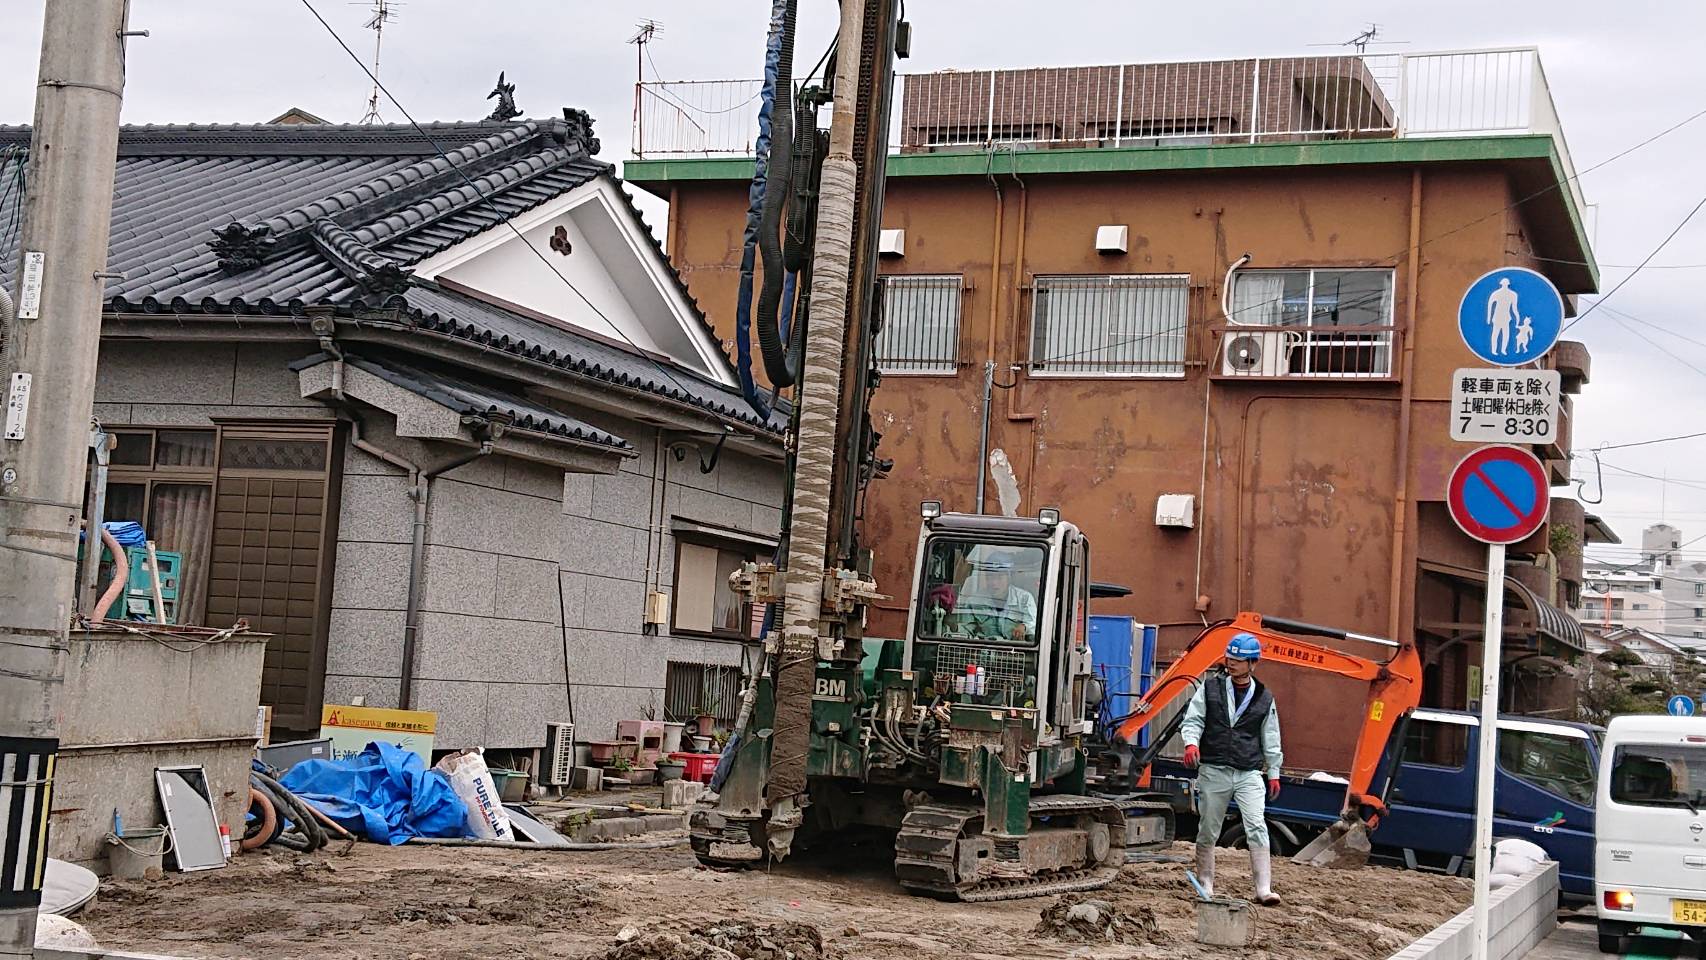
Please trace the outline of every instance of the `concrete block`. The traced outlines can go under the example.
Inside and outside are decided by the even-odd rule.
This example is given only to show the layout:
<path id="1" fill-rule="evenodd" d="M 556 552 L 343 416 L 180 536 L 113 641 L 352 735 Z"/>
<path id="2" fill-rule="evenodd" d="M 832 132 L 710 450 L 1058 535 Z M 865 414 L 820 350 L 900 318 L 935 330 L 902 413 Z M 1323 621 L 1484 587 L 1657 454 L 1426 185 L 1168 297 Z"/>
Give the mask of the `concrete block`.
<path id="1" fill-rule="evenodd" d="M 619 473 L 613 475 L 592 477 L 592 517 L 608 522 L 631 527 L 647 528 L 651 521 L 650 497 L 654 496 L 650 479 Z"/>
<path id="2" fill-rule="evenodd" d="M 552 682 L 530 683 L 495 683 L 488 686 L 486 746 L 496 748 L 529 749 L 543 747 L 545 743 L 545 722 L 550 721 L 566 721 L 568 717 L 566 690 L 560 674 L 556 677 L 537 677 Z"/>
<path id="3" fill-rule="evenodd" d="M 337 545 L 334 571 L 333 604 L 340 607 L 380 610 L 402 610 L 406 608 L 411 545 L 404 543 L 388 543 L 341 540 Z"/>
<path id="4" fill-rule="evenodd" d="M 97 370 L 95 399 L 100 402 L 172 404 L 233 404 L 237 349 L 233 343 L 180 341 L 130 341 L 102 344 Z"/>
<path id="5" fill-rule="evenodd" d="M 495 489 L 503 489 L 507 458 L 500 455 L 491 455 L 478 458 L 440 475 L 440 479 L 445 479 L 461 484 L 483 486 Z M 427 459 L 427 464 L 446 455 L 446 448 L 440 447 L 437 456 Z M 472 452 L 471 448 L 459 448 L 454 452 Z"/>
<path id="6" fill-rule="evenodd" d="M 752 517 L 751 532 L 771 537 L 779 537 L 782 523 L 782 510 L 776 507 L 772 507 L 762 504 L 753 504 L 751 509 Z"/>
<path id="7" fill-rule="evenodd" d="M 776 506 L 782 502 L 782 464 L 725 452 L 715 473 L 718 481 L 717 491 L 722 494 L 751 502 Z"/>
<path id="8" fill-rule="evenodd" d="M 646 706 L 662 696 L 662 689 L 614 685 L 599 686 L 580 683 L 578 675 L 574 690 L 574 699 L 577 724 L 577 736 L 587 739 L 614 739 L 616 721 L 643 715 Z"/>
<path id="9" fill-rule="evenodd" d="M 591 519 L 581 520 L 567 520 L 560 524 L 561 566 L 566 570 L 607 578 L 637 581 L 644 580 L 644 531 Z"/>
<path id="10" fill-rule="evenodd" d="M 512 619 L 522 619 L 555 624 L 561 620 L 560 610 L 567 600 L 566 591 L 559 604 L 559 568 L 555 561 L 543 561 L 502 555 L 496 559 L 496 615 Z"/>
<path id="11" fill-rule="evenodd" d="M 677 780 L 663 783 L 663 804 L 666 808 L 683 809 L 696 802 L 705 792 L 707 788 L 705 784 L 697 781 Z"/>
<path id="12" fill-rule="evenodd" d="M 623 687 L 631 685 L 628 676 L 637 637 L 582 628 L 569 628 L 567 632 L 569 643 L 569 673 L 575 684 L 588 684 L 604 687 Z M 587 739 L 603 739 L 603 735 L 588 735 Z M 642 715 L 635 713 L 626 716 L 630 717 Z"/>
<path id="13" fill-rule="evenodd" d="M 404 613 L 400 610 L 374 610 L 334 608 L 329 615 L 326 670 L 328 674 L 370 677 L 400 677 Z M 348 702 L 331 700 L 328 692 L 328 702 Z"/>
<path id="14" fill-rule="evenodd" d="M 557 544 L 551 525 L 539 523 L 539 518 L 555 507 L 538 498 L 503 490 L 493 486 L 464 482 L 445 476 L 435 482 L 429 517 L 429 541 L 434 543 L 513 556 L 553 560 Z"/>
<path id="15" fill-rule="evenodd" d="M 592 578 L 584 574 L 563 571 L 559 570 L 558 575 L 561 586 L 562 608 L 561 613 L 564 625 L 571 627 L 584 627 L 584 614 L 589 583 Z"/>
<path id="16" fill-rule="evenodd" d="M 665 499 L 667 516 L 679 516 L 687 519 L 734 528 L 740 530 L 750 530 L 753 521 L 752 504 L 746 501 L 687 486 L 678 485 L 672 473 L 670 486 Z"/>
<path id="17" fill-rule="evenodd" d="M 112 426 L 131 424 L 136 422 L 132 417 L 132 405 L 127 403 L 96 403 L 93 408 L 93 416 L 105 425 Z"/>
<path id="18" fill-rule="evenodd" d="M 487 723 L 487 684 L 478 682 L 430 680 L 417 679 L 414 684 L 413 709 L 433 711 L 438 714 L 434 745 L 436 749 L 457 749 L 485 746 Z"/>
<path id="19" fill-rule="evenodd" d="M 589 581 L 585 601 L 584 624 L 587 628 L 615 633 L 640 634 L 643 625 L 645 588 L 644 583 L 596 578 Z"/>
<path id="20" fill-rule="evenodd" d="M 504 467 L 503 488 L 509 491 L 519 493 L 560 504 L 563 491 L 564 470 L 549 465 L 505 456 L 501 461 Z"/>
<path id="21" fill-rule="evenodd" d="M 602 768 L 594 767 L 578 766 L 573 768 L 572 789 L 597 790 L 602 788 Z"/>
<path id="22" fill-rule="evenodd" d="M 324 702 L 328 704 L 352 705 L 358 697 L 362 698 L 365 706 L 393 708 L 398 704 L 399 683 L 397 679 L 389 677 L 333 675 L 329 671 L 324 684 Z"/>
<path id="23" fill-rule="evenodd" d="M 561 675 L 561 637 L 557 625 L 532 622 L 423 611 L 420 617 L 416 677 L 450 681 L 511 681 L 536 671 L 553 680 Z"/>
<path id="24" fill-rule="evenodd" d="M 268 634 L 237 635 L 221 643 L 190 645 L 174 650 L 146 638 L 115 631 L 73 631 L 70 636 L 58 709 L 63 719 L 57 735 L 65 745 L 82 746 L 252 736 L 260 693 L 260 680 Z"/>
<path id="25" fill-rule="evenodd" d="M 236 373 L 232 387 L 232 401 L 237 404 L 323 407 L 318 402 L 303 399 L 297 373 L 289 369 L 290 364 L 302 358 L 307 352 L 302 344 L 258 343 L 237 343 L 235 347 Z"/>
<path id="26" fill-rule="evenodd" d="M 414 513 L 413 501 L 408 496 L 408 484 L 405 477 L 393 471 L 385 476 L 346 475 L 342 482 L 338 535 L 340 541 L 357 541 L 407 544 L 411 542 Z"/>
<path id="27" fill-rule="evenodd" d="M 430 544 L 423 552 L 422 610 L 484 616 L 499 616 L 497 592 L 499 557 L 492 553 L 470 550 L 439 544 Z"/>
<path id="28" fill-rule="evenodd" d="M 595 475 L 579 473 L 564 473 L 562 481 L 561 502 L 562 515 L 588 518 L 592 516 L 592 500 Z"/>

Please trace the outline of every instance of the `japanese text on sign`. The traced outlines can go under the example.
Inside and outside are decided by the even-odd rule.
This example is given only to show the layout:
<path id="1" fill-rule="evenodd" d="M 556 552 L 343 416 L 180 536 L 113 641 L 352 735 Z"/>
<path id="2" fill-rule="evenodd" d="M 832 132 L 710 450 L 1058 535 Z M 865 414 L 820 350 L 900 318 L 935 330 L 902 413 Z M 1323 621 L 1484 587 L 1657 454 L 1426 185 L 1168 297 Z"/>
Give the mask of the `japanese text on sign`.
<path id="1" fill-rule="evenodd" d="M 1470 442 L 1548 443 L 1557 434 L 1562 376 L 1555 370 L 1459 369 L 1453 373 L 1450 434 L 1451 439 Z"/>

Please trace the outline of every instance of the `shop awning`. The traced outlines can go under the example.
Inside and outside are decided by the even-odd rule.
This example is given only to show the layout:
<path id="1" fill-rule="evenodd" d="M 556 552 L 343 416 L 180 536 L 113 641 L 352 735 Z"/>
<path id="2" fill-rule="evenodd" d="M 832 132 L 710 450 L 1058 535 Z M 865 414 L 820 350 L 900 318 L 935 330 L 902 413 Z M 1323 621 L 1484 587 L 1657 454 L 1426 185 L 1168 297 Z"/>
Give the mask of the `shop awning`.
<path id="1" fill-rule="evenodd" d="M 1505 634 L 1514 636 L 1533 635 L 1537 641 L 1551 641 L 1573 653 L 1585 653 L 1585 637 L 1579 623 L 1565 611 L 1542 599 L 1526 586 L 1513 578 L 1505 579 L 1506 609 L 1514 607 L 1510 599 L 1515 598 L 1515 607 L 1527 612 L 1526 623 L 1514 624 L 1507 619 Z M 1484 591 L 1487 577 L 1485 571 L 1425 560 L 1418 563 L 1423 571 L 1468 584 L 1479 584 Z M 1456 625 L 1451 626 L 1468 626 L 1478 633 L 1480 624 Z"/>

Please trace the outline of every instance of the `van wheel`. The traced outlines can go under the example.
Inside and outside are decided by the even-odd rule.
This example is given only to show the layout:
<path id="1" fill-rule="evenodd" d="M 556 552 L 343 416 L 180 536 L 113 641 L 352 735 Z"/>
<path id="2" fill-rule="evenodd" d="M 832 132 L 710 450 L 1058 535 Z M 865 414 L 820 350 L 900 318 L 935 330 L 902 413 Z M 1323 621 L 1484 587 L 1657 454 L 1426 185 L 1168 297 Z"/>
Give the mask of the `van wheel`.
<path id="1" fill-rule="evenodd" d="M 1283 822 L 1272 819 L 1266 821 L 1269 834 L 1269 843 L 1271 854 L 1276 857 L 1289 857 L 1302 847 L 1294 832 Z M 1222 836 L 1221 844 L 1237 849 L 1248 849 L 1247 837 L 1242 823 L 1238 822 L 1229 827 Z"/>
<path id="2" fill-rule="evenodd" d="M 1601 953 L 1621 956 L 1625 951 L 1627 937 L 1625 927 L 1622 923 L 1615 921 L 1599 920 L 1598 925 L 1598 947 Z"/>

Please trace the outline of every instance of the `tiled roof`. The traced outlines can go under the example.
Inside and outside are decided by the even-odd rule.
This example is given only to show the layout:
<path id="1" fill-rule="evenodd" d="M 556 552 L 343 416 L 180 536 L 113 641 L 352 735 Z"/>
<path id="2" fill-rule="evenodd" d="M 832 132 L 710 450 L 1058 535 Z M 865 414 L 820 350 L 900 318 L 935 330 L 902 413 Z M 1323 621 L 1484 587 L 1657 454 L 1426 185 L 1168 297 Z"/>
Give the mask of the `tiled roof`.
<path id="1" fill-rule="evenodd" d="M 627 440 L 560 412 L 492 386 L 480 384 L 456 374 L 430 370 L 392 357 L 376 358 L 346 354 L 345 359 L 350 365 L 465 415 L 487 418 L 494 415 L 506 421 L 509 428 L 586 442 L 625 451 L 634 449 Z M 327 353 L 318 353 L 292 365 L 292 369 L 301 370 L 332 360 Z"/>
<path id="2" fill-rule="evenodd" d="M 108 270 L 123 276 L 108 281 L 105 293 L 110 312 L 300 313 L 305 306 L 374 306 L 406 293 L 407 309 L 422 325 L 464 338 L 519 344 L 519 353 L 538 349 L 580 372 L 678 400 L 768 430 L 735 391 L 661 358 L 652 358 L 475 300 L 409 282 L 410 267 L 442 250 L 602 176 L 615 181 L 612 166 L 596 159 L 590 120 L 577 110 L 560 119 L 428 124 L 420 131 L 406 125 L 293 124 L 130 126 L 121 128 Z M 16 232 L 0 229 L 0 283 L 9 285 L 16 260 Z M 0 126 L 0 148 L 29 143 L 29 127 Z M 13 221 L 20 199 L 15 193 L 0 201 L 0 228 Z M 712 327 L 694 305 L 698 320 L 708 332 Z M 684 296 L 687 288 L 669 271 Z"/>

